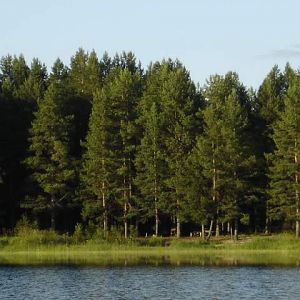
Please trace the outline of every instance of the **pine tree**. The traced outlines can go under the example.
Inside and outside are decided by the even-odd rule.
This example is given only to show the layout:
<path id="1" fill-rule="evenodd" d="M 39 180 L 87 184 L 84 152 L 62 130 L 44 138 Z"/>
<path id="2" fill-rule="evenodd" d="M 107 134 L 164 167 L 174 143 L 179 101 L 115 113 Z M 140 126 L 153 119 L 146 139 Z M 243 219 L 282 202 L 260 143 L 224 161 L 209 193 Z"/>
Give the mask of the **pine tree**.
<path id="1" fill-rule="evenodd" d="M 74 172 L 68 155 L 69 147 L 69 143 L 70 117 L 63 117 L 60 108 L 61 101 L 59 91 L 53 83 L 48 89 L 43 100 L 39 103 L 38 110 L 35 114 L 35 116 L 30 133 L 29 148 L 30 155 L 25 161 L 27 165 L 32 171 L 33 177 L 38 184 L 42 192 L 40 196 L 33 200 L 31 204 L 32 208 L 36 210 L 43 210 L 50 211 L 51 217 L 51 228 L 55 229 L 55 211 L 61 204 L 63 199 L 67 198 L 68 192 L 68 185 L 74 176 Z"/>
<path id="2" fill-rule="evenodd" d="M 87 63 L 89 55 L 81 48 L 79 48 L 79 49 L 71 59 L 70 68 L 70 83 L 74 92 L 74 95 L 85 98 L 88 98 L 87 100 L 91 101 L 92 99 L 88 97 L 93 96 L 87 91 L 86 86 L 87 73 L 86 71 L 87 67 Z"/>
<path id="3" fill-rule="evenodd" d="M 136 109 L 141 93 L 141 76 L 137 73 L 132 73 L 127 68 L 115 70 L 107 82 L 109 98 L 112 103 L 113 119 L 112 118 L 114 134 L 115 159 L 117 166 L 115 179 L 116 181 L 115 186 L 119 187 L 115 194 L 122 204 L 123 208 L 124 231 L 125 239 L 128 235 L 128 220 L 130 211 L 132 211 L 133 189 L 134 167 L 134 158 L 137 141 L 135 121 L 136 117 Z"/>
<path id="4" fill-rule="evenodd" d="M 248 196 L 246 192 L 249 190 L 249 181 L 252 175 L 251 170 L 255 162 L 255 159 L 247 145 L 245 131 L 248 122 L 246 112 L 241 105 L 237 94 L 234 89 L 225 102 L 223 116 L 222 137 L 224 141 L 224 145 L 222 148 L 224 157 L 226 157 L 223 164 L 224 168 L 224 174 L 223 178 L 225 183 L 224 196 L 223 203 L 221 203 L 221 209 L 223 213 L 223 218 L 228 221 L 234 221 L 235 225 L 235 230 L 234 235 L 236 240 L 238 236 L 238 226 L 239 220 L 242 214 L 243 202 L 245 202 Z"/>
<path id="5" fill-rule="evenodd" d="M 243 193 L 245 189 L 245 171 L 248 161 L 253 160 L 245 144 L 245 128 L 247 124 L 247 102 L 245 89 L 240 84 L 235 73 L 228 73 L 225 77 L 215 76 L 210 78 L 209 84 L 206 88 L 205 95 L 208 101 L 207 106 L 203 114 L 204 126 L 204 133 L 198 137 L 195 150 L 198 160 L 198 165 L 202 168 L 202 172 L 208 183 L 209 192 L 204 193 L 210 195 L 212 204 L 215 210 L 212 217 L 210 225 L 210 233 L 214 219 L 216 223 L 216 235 L 219 235 L 219 224 L 220 220 L 227 221 L 235 221 L 235 235 L 237 238 L 238 221 L 240 213 L 240 202 L 243 197 Z"/>
<path id="6" fill-rule="evenodd" d="M 269 182 L 267 174 L 268 168 L 268 164 L 264 154 L 272 154 L 274 151 L 275 145 L 272 137 L 274 125 L 279 120 L 279 114 L 284 110 L 284 98 L 288 84 L 289 70 L 287 67 L 286 71 L 288 71 L 284 74 L 279 70 L 278 66 L 275 65 L 266 77 L 259 88 L 254 106 L 255 116 L 255 121 L 253 131 L 255 130 L 256 140 L 255 138 L 256 148 L 256 155 L 258 159 L 259 166 L 258 167 L 259 177 L 258 182 L 260 183 L 261 197 L 263 203 L 262 207 L 265 213 L 265 232 L 269 232 L 268 205 L 268 196 L 267 189 Z"/>
<path id="7" fill-rule="evenodd" d="M 274 131 L 273 138 L 275 145 L 275 149 L 274 154 L 268 156 L 271 162 L 269 176 L 270 180 L 270 194 L 271 198 L 269 201 L 269 216 L 271 220 L 281 219 L 286 220 L 291 220 L 295 221 L 296 227 L 296 236 L 299 237 L 300 233 L 299 220 L 299 190 L 300 192 L 299 177 L 300 168 L 299 164 L 300 144 L 300 78 L 298 74 L 294 74 L 293 78 L 291 78 L 285 99 L 285 110 L 279 115 L 280 119 L 274 126 Z"/>
<path id="8" fill-rule="evenodd" d="M 112 61 L 107 52 L 104 52 L 104 53 L 99 63 L 100 67 L 102 81 L 104 82 L 107 78 L 112 67 Z"/>
<path id="9" fill-rule="evenodd" d="M 135 163 L 137 171 L 135 182 L 141 192 L 141 196 L 142 198 L 139 204 L 143 212 L 142 215 L 147 221 L 150 218 L 155 217 L 155 235 L 158 236 L 159 228 L 159 213 L 161 197 L 164 187 L 163 181 L 165 177 L 166 167 L 165 159 L 163 153 L 163 142 L 161 134 L 161 123 L 159 113 L 155 102 L 153 102 L 150 110 L 143 115 L 143 136 L 135 158 Z"/>
<path id="10" fill-rule="evenodd" d="M 197 111 L 195 87 L 190 79 L 188 72 L 185 69 L 178 61 L 174 62 L 168 60 L 161 63 L 155 63 L 150 66 L 146 76 L 146 87 L 139 106 L 139 124 L 141 124 L 143 137 L 139 155 L 137 156 L 148 155 L 148 159 L 138 166 L 138 185 L 145 199 L 146 186 L 148 190 L 155 181 L 155 176 L 158 176 L 159 187 L 156 192 L 156 196 L 159 200 L 158 204 L 162 213 L 166 213 L 177 219 L 177 235 L 180 236 L 180 214 L 183 218 L 183 208 L 181 203 L 182 193 L 180 189 L 180 182 L 183 176 L 183 166 L 188 153 L 191 148 L 195 113 Z M 153 174 L 153 147 L 158 147 L 159 155 L 156 159 L 159 166 L 157 175 Z M 151 214 L 153 213 L 153 192 L 152 193 L 149 200 L 144 202 L 144 210 Z M 151 140 L 150 133 L 149 122 L 152 122 L 151 128 L 156 126 L 158 140 L 156 141 L 157 145 L 155 146 L 153 136 Z M 156 118 L 158 124 L 154 125 L 152 116 L 154 107 L 158 114 Z M 148 145 L 149 149 L 146 149 L 144 143 Z"/>
<path id="11" fill-rule="evenodd" d="M 189 155 L 184 166 L 184 173 L 182 177 L 181 184 L 181 188 L 183 191 L 184 196 L 183 198 L 184 216 L 186 220 L 191 221 L 197 225 L 201 226 L 201 237 L 205 240 L 205 227 L 208 223 L 214 216 L 215 209 L 214 208 L 214 204 L 210 196 L 210 184 L 209 179 L 205 177 L 203 172 L 203 168 L 200 162 L 202 161 L 202 157 L 199 157 L 199 153 L 201 155 L 201 150 L 197 148 L 197 143 L 193 150 Z"/>
<path id="12" fill-rule="evenodd" d="M 69 70 L 68 69 L 59 58 L 57 58 L 52 67 L 51 74 L 50 72 L 48 83 L 50 84 L 54 82 L 57 83 L 61 83 L 62 81 L 66 81 L 68 78 L 68 74 Z"/>
<path id="13" fill-rule="evenodd" d="M 29 76 L 30 70 L 27 64 L 23 55 L 19 55 L 19 57 L 14 56 L 12 64 L 12 67 L 13 81 L 16 88 L 17 90 L 23 84 L 28 77 Z"/>
<path id="14" fill-rule="evenodd" d="M 102 206 L 102 213 L 103 229 L 105 233 L 108 228 L 108 199 L 111 198 L 112 191 L 112 187 L 111 185 L 113 181 L 115 163 L 112 145 L 112 128 L 111 103 L 104 90 L 99 90 L 94 95 L 93 105 L 89 125 L 89 129 L 86 142 L 86 151 L 83 158 L 83 164 L 82 179 L 87 190 L 91 194 L 95 197 L 92 204 L 96 204 L 97 207 Z M 90 212 L 85 212 L 87 218 L 89 218 Z M 85 206 L 91 205 L 91 201 Z"/>
<path id="15" fill-rule="evenodd" d="M 26 101 L 31 104 L 35 111 L 37 104 L 43 97 L 47 87 L 46 85 L 47 77 L 47 70 L 44 64 L 41 63 L 38 59 L 34 58 L 32 62 L 28 78 L 24 82 L 20 87 L 17 92 L 17 97 L 21 99 Z"/>
<path id="16" fill-rule="evenodd" d="M 1 73 L 0 78 L 0 82 L 2 82 L 2 93 L 11 98 L 16 98 L 18 95 L 18 90 L 28 77 L 30 69 L 29 69 L 22 54 L 18 57 L 15 56 L 13 57 L 9 55 L 1 58 L 0 65 Z"/>

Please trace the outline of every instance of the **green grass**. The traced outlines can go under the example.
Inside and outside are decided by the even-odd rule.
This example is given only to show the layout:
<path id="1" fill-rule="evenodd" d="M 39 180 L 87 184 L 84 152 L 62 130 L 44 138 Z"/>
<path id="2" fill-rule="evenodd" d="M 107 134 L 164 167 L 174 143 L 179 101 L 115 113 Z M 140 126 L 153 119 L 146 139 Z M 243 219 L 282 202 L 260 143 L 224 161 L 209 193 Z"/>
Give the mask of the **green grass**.
<path id="1" fill-rule="evenodd" d="M 300 240 L 289 234 L 282 234 L 271 236 L 241 236 L 240 240 L 236 242 L 229 239 L 213 240 L 206 242 L 198 238 L 168 239 L 160 237 L 125 239 L 117 235 L 105 239 L 100 234 L 87 238 L 83 235 L 77 233 L 72 236 L 58 234 L 52 231 L 40 231 L 33 228 L 17 232 L 16 236 L 10 237 L 6 236 L 0 237 L 0 264 L 17 265 L 46 265 L 50 264 L 61 265 L 66 264 L 107 266 L 116 265 L 120 266 L 127 265 L 162 265 L 166 264 L 173 265 L 270 265 L 283 265 L 296 266 L 300 265 Z"/>

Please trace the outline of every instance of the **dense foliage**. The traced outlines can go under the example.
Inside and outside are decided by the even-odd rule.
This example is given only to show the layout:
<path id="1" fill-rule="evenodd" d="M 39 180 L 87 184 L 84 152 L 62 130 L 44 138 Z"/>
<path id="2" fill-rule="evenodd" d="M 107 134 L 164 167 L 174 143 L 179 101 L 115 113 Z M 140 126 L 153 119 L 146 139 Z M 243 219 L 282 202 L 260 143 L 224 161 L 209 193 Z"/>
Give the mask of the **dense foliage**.
<path id="1" fill-rule="evenodd" d="M 69 68 L 57 58 L 50 73 L 38 59 L 33 59 L 29 68 L 23 56 L 4 56 L 0 62 L 0 230 L 8 233 L 24 215 L 42 229 L 51 228 L 63 232 L 73 232 L 77 223 L 91 231 L 101 231 L 105 237 L 116 231 L 123 232 L 124 236 L 149 235 L 188 235 L 201 232 L 202 236 L 230 234 L 237 238 L 239 231 L 254 232 L 293 230 L 300 234 L 299 196 L 300 184 L 300 74 L 287 65 L 283 73 L 275 65 L 256 92 L 240 83 L 237 73 L 229 72 L 225 76 L 212 75 L 200 89 L 192 80 L 188 71 L 179 61 L 165 60 L 153 63 L 144 71 L 132 52 L 109 57 L 106 52 L 100 60 L 94 51 L 89 53 L 80 48 L 71 59 Z"/>

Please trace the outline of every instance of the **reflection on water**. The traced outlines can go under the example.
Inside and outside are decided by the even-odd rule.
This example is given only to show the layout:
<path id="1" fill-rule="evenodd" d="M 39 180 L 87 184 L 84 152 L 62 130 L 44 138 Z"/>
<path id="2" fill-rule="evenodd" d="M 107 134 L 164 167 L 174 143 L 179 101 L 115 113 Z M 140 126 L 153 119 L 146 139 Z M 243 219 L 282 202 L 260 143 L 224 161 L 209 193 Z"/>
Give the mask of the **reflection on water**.
<path id="1" fill-rule="evenodd" d="M 298 253 L 282 252 L 270 253 L 252 252 L 238 253 L 240 254 L 233 253 L 205 254 L 201 253 L 195 254 L 196 253 L 177 252 L 165 254 L 153 253 L 144 254 L 136 252 L 114 252 L 112 253 L 108 252 L 66 253 L 28 252 L 22 253 L 6 254 L 0 253 L 0 265 L 23 265 L 27 266 L 34 265 L 40 265 L 47 266 L 51 265 L 62 266 L 95 266 L 110 267 L 117 266 L 121 267 L 132 266 L 210 266 L 218 266 L 222 267 L 227 266 L 281 266 L 300 267 L 300 258 Z"/>
<path id="2" fill-rule="evenodd" d="M 24 299 L 300 299 L 300 289 L 299 285 L 300 275 L 300 269 L 296 268 L 253 267 L 208 267 L 186 266 L 177 267 L 169 266 L 163 266 L 153 267 L 149 266 L 121 267 L 87 267 L 73 266 L 23 267 L 1 266 L 0 271 L 0 299 Z"/>

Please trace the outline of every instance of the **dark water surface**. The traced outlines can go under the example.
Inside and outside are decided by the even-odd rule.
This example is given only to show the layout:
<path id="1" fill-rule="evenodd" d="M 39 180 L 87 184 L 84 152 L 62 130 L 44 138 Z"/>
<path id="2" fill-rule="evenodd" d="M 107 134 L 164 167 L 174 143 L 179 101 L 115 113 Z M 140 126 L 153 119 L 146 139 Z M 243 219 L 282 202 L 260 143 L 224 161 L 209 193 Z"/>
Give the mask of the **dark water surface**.
<path id="1" fill-rule="evenodd" d="M 246 266 L 236 267 L 206 267 L 192 266 L 178 267 L 170 266 L 148 267 L 144 266 L 126 267 L 75 267 L 68 266 L 32 267 L 0 266 L 0 299 L 126 299 L 259 299 L 300 299 L 300 268 Z"/>

